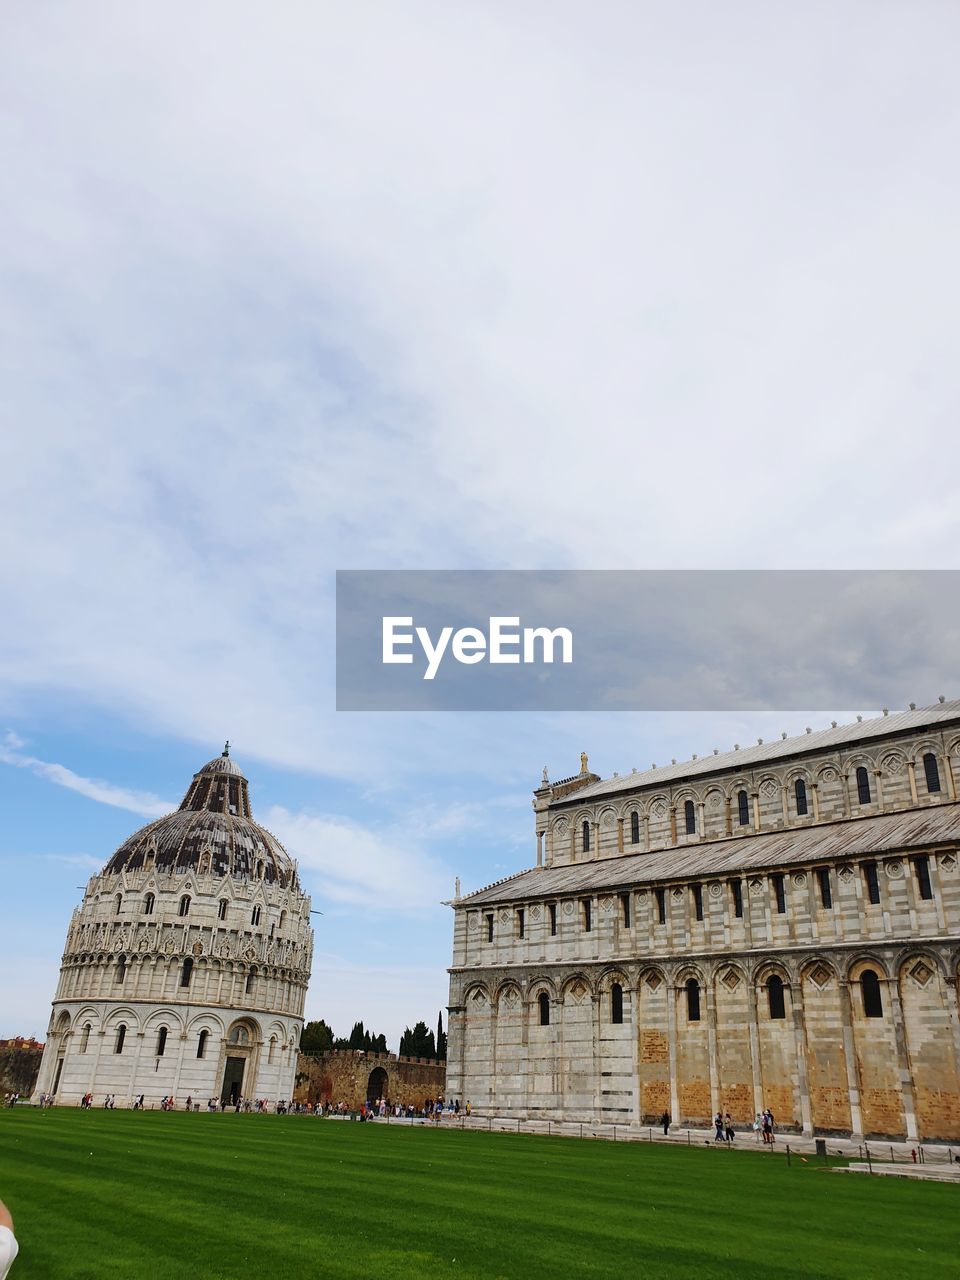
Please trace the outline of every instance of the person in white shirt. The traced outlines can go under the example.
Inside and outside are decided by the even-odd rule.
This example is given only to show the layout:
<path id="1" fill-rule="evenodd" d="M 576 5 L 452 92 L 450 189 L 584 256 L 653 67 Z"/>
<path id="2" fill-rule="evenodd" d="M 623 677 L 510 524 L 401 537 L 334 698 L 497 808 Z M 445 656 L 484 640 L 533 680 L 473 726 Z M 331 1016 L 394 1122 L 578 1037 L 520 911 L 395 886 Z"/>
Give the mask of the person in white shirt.
<path id="1" fill-rule="evenodd" d="M 10 1268 L 18 1253 L 19 1247 L 13 1232 L 13 1222 L 10 1214 L 5 1205 L 0 1200 L 0 1280 L 5 1280 Z"/>

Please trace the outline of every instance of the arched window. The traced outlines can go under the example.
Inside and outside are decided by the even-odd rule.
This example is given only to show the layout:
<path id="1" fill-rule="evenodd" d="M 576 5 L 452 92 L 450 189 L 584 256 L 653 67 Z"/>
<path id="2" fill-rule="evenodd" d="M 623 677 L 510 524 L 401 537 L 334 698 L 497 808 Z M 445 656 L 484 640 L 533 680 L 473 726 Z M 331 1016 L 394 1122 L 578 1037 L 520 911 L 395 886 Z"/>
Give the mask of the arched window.
<path id="1" fill-rule="evenodd" d="M 90 1023 L 86 1023 L 82 1030 L 81 1040 L 79 1052 L 82 1054 L 86 1053 L 92 1028 Z"/>
<path id="2" fill-rule="evenodd" d="M 591 847 L 590 842 L 590 826 L 588 821 L 584 821 L 582 825 L 582 848 L 584 852 L 589 852 Z"/>
<path id="3" fill-rule="evenodd" d="M 194 961 L 190 956 L 184 959 L 182 969 L 180 983 L 181 988 L 186 988 L 190 986 L 191 979 Z"/>
<path id="4" fill-rule="evenodd" d="M 640 816 L 637 810 L 631 812 L 630 818 L 631 844 L 638 844 L 640 841 Z"/>
<path id="5" fill-rule="evenodd" d="M 866 767 L 860 766 L 856 769 L 856 779 L 859 803 L 863 805 L 871 803 L 871 791 L 868 773 Z"/>
<path id="6" fill-rule="evenodd" d="M 148 915 L 153 914 L 155 903 L 155 896 L 152 892 L 148 892 L 145 896 L 143 902 L 143 914 Z"/>
<path id="7" fill-rule="evenodd" d="M 209 1032 L 207 1029 L 202 1029 L 199 1034 L 196 1058 L 201 1059 L 205 1057 L 206 1048 Z"/>
<path id="8" fill-rule="evenodd" d="M 786 1018 L 785 1010 L 784 987 L 782 979 L 777 975 L 771 975 L 766 982 L 768 997 L 770 1018 L 779 1020 Z"/>
<path id="9" fill-rule="evenodd" d="M 696 816 L 694 802 L 688 798 L 685 803 L 684 807 L 685 821 L 685 830 L 687 834 L 696 834 Z"/>
<path id="10" fill-rule="evenodd" d="M 115 1054 L 122 1054 L 126 1031 L 126 1024 L 120 1024 L 117 1029 L 114 1050 Z"/>
<path id="11" fill-rule="evenodd" d="M 740 790 L 737 797 L 738 809 L 738 817 L 739 825 L 749 825 L 750 821 L 750 813 L 749 798 L 746 790 Z"/>
<path id="12" fill-rule="evenodd" d="M 269 1043 L 268 1058 L 268 1064 L 273 1063 L 277 1040 L 275 1036 L 271 1036 Z"/>
<path id="13" fill-rule="evenodd" d="M 875 971 L 867 969 L 861 974 L 860 981 L 864 1012 L 865 1017 L 878 1018 L 883 1017 L 882 997 L 879 978 Z"/>
<path id="14" fill-rule="evenodd" d="M 228 905 L 228 899 L 223 898 L 219 900 L 218 913 L 218 919 L 222 920 L 225 919 Z"/>
<path id="15" fill-rule="evenodd" d="M 621 984 L 615 982 L 611 988 L 611 1021 L 615 1024 L 623 1024 L 623 992 Z"/>
<path id="16" fill-rule="evenodd" d="M 690 978 L 686 983 L 687 1017 L 689 1022 L 698 1022 L 700 1019 L 700 995 L 699 984 L 695 978 Z"/>
<path id="17" fill-rule="evenodd" d="M 285 909 L 281 910 L 278 923 L 278 929 L 282 931 L 284 927 L 286 920 L 287 913 Z"/>
<path id="18" fill-rule="evenodd" d="M 252 968 L 247 975 L 245 986 L 245 992 L 248 996 L 254 992 L 257 973 L 256 969 Z"/>
<path id="19" fill-rule="evenodd" d="M 185 894 L 181 897 L 179 905 L 178 914 L 181 917 L 185 917 L 188 913 L 190 907 L 191 901 L 190 895 Z"/>
<path id="20" fill-rule="evenodd" d="M 806 816 L 808 812 L 807 791 L 805 781 L 798 778 L 795 782 L 795 790 L 796 812 L 798 816 Z"/>
<path id="21" fill-rule="evenodd" d="M 123 897 L 122 893 L 118 893 L 115 898 L 115 913 L 119 915 L 121 913 Z"/>
<path id="22" fill-rule="evenodd" d="M 923 757 L 923 763 L 926 785 L 929 793 L 935 793 L 940 792 L 941 788 L 937 757 L 932 753 L 927 752 Z"/>
<path id="23" fill-rule="evenodd" d="M 549 997 L 546 992 L 541 992 L 538 997 L 539 1013 L 539 1022 L 541 1026 L 548 1026 L 550 1023 L 550 1010 Z"/>
<path id="24" fill-rule="evenodd" d="M 157 1057 L 164 1056 L 168 1030 L 166 1026 L 159 1026 L 155 1052 Z"/>
<path id="25" fill-rule="evenodd" d="M 251 917 L 251 925 L 256 926 L 260 925 L 261 913 L 261 907 L 258 905 L 253 907 Z"/>
<path id="26" fill-rule="evenodd" d="M 126 958 L 122 954 L 117 961 L 115 976 L 115 982 L 120 985 L 124 982 L 126 970 Z"/>

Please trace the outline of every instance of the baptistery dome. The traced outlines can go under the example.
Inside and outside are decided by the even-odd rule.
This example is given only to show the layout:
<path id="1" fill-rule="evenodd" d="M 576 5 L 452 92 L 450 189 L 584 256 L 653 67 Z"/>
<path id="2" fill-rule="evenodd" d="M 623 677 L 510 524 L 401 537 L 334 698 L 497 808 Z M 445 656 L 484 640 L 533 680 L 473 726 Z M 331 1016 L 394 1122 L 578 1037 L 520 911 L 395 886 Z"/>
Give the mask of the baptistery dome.
<path id="1" fill-rule="evenodd" d="M 178 810 L 140 829 L 120 846 L 100 873 L 91 877 L 68 928 L 37 1092 L 72 1105 L 88 1094 L 115 1097 L 118 1106 L 159 1106 L 164 1098 L 216 1099 L 238 1107 L 243 1099 L 278 1100 L 292 1097 L 312 955 L 311 900 L 301 889 L 295 863 L 276 839 L 252 819 L 247 780 L 225 746 L 223 753 L 195 773 Z"/>
<path id="2" fill-rule="evenodd" d="M 252 819 L 247 778 L 229 754 L 229 742 L 221 755 L 207 763 L 195 774 L 178 810 L 143 827 L 124 841 L 107 864 L 104 874 L 117 874 L 126 870 L 146 869 L 209 872 L 217 876 L 264 880 L 284 886 L 297 887 L 296 868 L 280 842 Z"/>

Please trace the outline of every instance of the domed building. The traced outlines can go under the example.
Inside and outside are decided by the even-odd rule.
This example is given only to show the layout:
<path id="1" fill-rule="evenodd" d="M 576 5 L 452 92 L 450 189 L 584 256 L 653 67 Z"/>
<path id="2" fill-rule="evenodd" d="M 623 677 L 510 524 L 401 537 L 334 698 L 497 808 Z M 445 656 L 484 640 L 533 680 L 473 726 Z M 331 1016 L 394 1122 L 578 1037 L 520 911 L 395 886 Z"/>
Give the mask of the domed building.
<path id="1" fill-rule="evenodd" d="M 241 1098 L 291 1099 L 313 949 L 309 898 L 301 890 L 296 865 L 279 842 L 252 819 L 247 781 L 226 745 L 222 754 L 195 773 L 179 810 L 141 828 L 120 846 L 100 874 L 92 877 L 70 924 L 36 1093 L 54 1094 L 59 1104 L 76 1103 L 89 1091 L 99 1103 L 110 1093 L 125 1108 L 142 1094 L 148 1107 L 171 1095 L 181 1106 L 189 1096 L 202 1103 L 213 1096 L 230 1105 Z"/>

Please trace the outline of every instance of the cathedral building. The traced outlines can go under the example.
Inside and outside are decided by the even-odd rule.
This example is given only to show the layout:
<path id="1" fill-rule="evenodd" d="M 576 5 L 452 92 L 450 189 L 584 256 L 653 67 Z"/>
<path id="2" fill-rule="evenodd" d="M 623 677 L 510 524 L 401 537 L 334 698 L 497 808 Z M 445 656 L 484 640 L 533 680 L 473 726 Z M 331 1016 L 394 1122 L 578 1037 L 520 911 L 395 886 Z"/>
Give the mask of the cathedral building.
<path id="1" fill-rule="evenodd" d="M 679 1125 L 704 1126 L 718 1110 L 743 1124 L 769 1106 L 779 1127 L 803 1132 L 960 1141 L 960 872 L 960 700 L 940 704 L 687 760 L 603 780 L 582 759 L 580 773 L 535 790 L 537 866 L 454 901 L 454 954 L 451 968 L 447 1092 L 495 1115 L 652 1124 L 666 1111 Z"/>
<path id="2" fill-rule="evenodd" d="M 252 820 L 247 780 L 229 754 L 229 746 L 195 775 L 178 810 L 140 829 L 120 846 L 101 873 L 92 877 L 70 923 L 36 1094 L 53 1094 L 59 1104 L 75 1103 L 90 1091 L 98 1102 L 114 1094 L 117 1106 L 130 1106 L 142 1094 L 148 1107 L 171 1095 L 182 1106 L 188 1095 L 205 1103 L 211 1096 L 231 1103 L 242 1097 L 276 1100 L 292 1098 L 312 950 L 310 900 L 300 888 L 296 864 L 272 835 Z"/>

